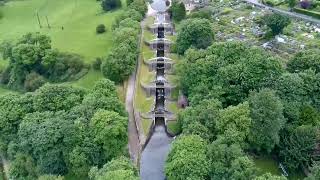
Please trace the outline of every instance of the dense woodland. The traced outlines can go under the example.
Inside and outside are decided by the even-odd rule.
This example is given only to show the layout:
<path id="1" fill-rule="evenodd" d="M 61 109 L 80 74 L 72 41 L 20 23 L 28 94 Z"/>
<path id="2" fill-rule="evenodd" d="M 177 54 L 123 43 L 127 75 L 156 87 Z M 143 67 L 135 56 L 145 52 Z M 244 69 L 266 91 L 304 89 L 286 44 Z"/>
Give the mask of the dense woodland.
<path id="1" fill-rule="evenodd" d="M 127 114 L 122 103 L 118 97 L 115 83 L 121 83 L 133 72 L 138 56 L 139 35 L 141 31 L 139 22 L 143 19 L 147 7 L 143 0 L 136 0 L 131 2 L 125 10 L 117 16 L 112 28 L 115 46 L 112 52 L 105 58 L 99 59 L 93 64 L 93 68 L 100 69 L 108 79 L 103 79 L 95 83 L 91 90 L 84 89 L 68 85 L 62 85 L 58 83 L 77 79 L 86 73 L 90 67 L 84 63 L 81 56 L 62 52 L 52 48 L 50 37 L 37 33 L 28 33 L 16 41 L 6 41 L 1 44 L 1 53 L 4 59 L 9 61 L 9 65 L 1 74 L 1 83 L 12 89 L 26 91 L 35 91 L 22 94 L 10 94 L 0 97 L 0 152 L 11 162 L 9 176 L 13 179 L 39 179 L 43 180 L 54 179 L 63 179 L 64 175 L 71 174 L 76 178 L 105 179 L 138 179 L 138 172 L 128 159 L 127 140 Z"/>
<path id="2" fill-rule="evenodd" d="M 187 18 L 180 23 L 176 47 L 177 52 L 184 55 L 184 59 L 177 64 L 176 71 L 179 77 L 180 88 L 188 98 L 190 106 L 179 113 L 178 120 L 182 133 L 174 142 L 166 164 L 165 171 L 168 178 L 173 180 L 196 179 L 280 179 L 285 179 L 287 177 L 261 173 L 252 160 L 251 155 L 271 155 L 277 157 L 289 172 L 304 171 L 312 172 L 307 179 L 319 179 L 319 151 L 318 146 L 319 140 L 320 106 L 320 76 L 319 72 L 320 52 L 317 48 L 298 52 L 288 61 L 259 47 L 253 47 L 240 42 L 214 42 L 213 33 L 210 27 L 210 16 L 206 10 L 189 14 Z M 261 19 L 261 23 L 270 28 L 270 33 L 265 34 L 267 39 L 282 32 L 283 28 L 290 23 L 290 18 L 277 14 L 270 14 Z"/>

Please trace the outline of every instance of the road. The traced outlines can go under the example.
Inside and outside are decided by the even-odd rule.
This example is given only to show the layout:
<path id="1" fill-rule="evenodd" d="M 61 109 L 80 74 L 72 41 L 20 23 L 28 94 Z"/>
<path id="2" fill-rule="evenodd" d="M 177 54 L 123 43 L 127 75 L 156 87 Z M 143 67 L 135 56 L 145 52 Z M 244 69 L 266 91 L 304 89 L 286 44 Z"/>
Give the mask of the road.
<path id="1" fill-rule="evenodd" d="M 320 24 L 320 20 L 316 19 L 312 17 L 301 14 L 295 13 L 296 12 L 291 12 L 276 8 L 265 5 L 261 3 L 256 0 L 244 0 L 244 2 L 251 4 L 252 4 L 261 8 L 268 9 L 272 11 L 276 12 L 293 17 L 294 18 L 310 22 L 318 24 Z"/>

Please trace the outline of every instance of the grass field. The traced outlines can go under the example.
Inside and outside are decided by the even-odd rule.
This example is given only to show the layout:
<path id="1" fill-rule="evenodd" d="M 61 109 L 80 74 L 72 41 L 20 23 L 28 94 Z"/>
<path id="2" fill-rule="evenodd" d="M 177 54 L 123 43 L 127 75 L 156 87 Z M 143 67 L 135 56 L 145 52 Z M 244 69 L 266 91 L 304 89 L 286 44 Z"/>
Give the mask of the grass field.
<path id="1" fill-rule="evenodd" d="M 3 17 L 0 21 L 0 42 L 4 40 L 16 40 L 24 34 L 28 32 L 40 32 L 49 35 L 52 40 L 53 47 L 62 51 L 76 53 L 83 56 L 86 63 L 90 63 L 97 57 L 105 56 L 112 47 L 113 46 L 112 39 L 111 25 L 114 19 L 122 10 L 107 13 L 103 13 L 99 2 L 95 0 L 25 0 L 23 1 L 11 1 L 0 7 L 0 9 L 3 13 Z M 97 71 L 90 71 L 86 76 L 82 78 L 77 82 L 70 83 L 87 88 L 90 88 L 94 82 L 102 77 L 101 73 Z M 99 35 L 96 34 L 95 29 L 98 24 L 105 24 L 107 28 L 107 33 Z M 37 13 L 39 16 L 41 28 L 37 19 Z M 0 69 L 4 62 L 0 59 Z M 49 29 L 46 19 L 47 17 L 50 27 Z M 0 87 L 0 94 L 4 91 Z"/>

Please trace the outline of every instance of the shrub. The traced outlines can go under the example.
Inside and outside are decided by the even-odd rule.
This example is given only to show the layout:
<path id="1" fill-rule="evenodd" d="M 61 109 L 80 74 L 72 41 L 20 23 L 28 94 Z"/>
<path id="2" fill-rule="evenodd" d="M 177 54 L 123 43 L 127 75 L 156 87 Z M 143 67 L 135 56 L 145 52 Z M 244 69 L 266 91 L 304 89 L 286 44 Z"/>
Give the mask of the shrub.
<path id="1" fill-rule="evenodd" d="M 102 58 L 99 57 L 97 58 L 96 59 L 92 64 L 92 68 L 95 70 L 100 70 L 101 65 L 102 61 Z"/>
<path id="2" fill-rule="evenodd" d="M 185 3 L 174 1 L 173 1 L 172 5 L 169 10 L 169 12 L 173 20 L 178 21 L 180 21 L 184 19 L 186 15 L 186 10 L 184 4 Z"/>
<path id="3" fill-rule="evenodd" d="M 291 23 L 291 21 L 289 17 L 276 13 L 272 13 L 274 14 L 269 14 L 265 15 L 262 19 L 262 23 L 268 26 L 271 30 L 273 36 L 277 35 L 283 32 L 283 29 Z"/>
<path id="4" fill-rule="evenodd" d="M 40 87 L 44 84 L 45 84 L 46 81 L 42 76 L 35 72 L 32 72 L 26 76 L 26 79 L 24 83 L 24 89 L 27 91 L 34 91 Z"/>
<path id="5" fill-rule="evenodd" d="M 121 1 L 119 0 L 102 0 L 101 5 L 104 11 L 108 11 L 122 7 L 121 6 Z"/>
<path id="6" fill-rule="evenodd" d="M 3 14 L 1 10 L 0 11 L 0 19 L 4 18 L 3 17 Z"/>
<path id="7" fill-rule="evenodd" d="M 96 28 L 96 32 L 97 34 L 101 34 L 105 32 L 106 32 L 106 28 L 104 24 L 99 24 Z"/>

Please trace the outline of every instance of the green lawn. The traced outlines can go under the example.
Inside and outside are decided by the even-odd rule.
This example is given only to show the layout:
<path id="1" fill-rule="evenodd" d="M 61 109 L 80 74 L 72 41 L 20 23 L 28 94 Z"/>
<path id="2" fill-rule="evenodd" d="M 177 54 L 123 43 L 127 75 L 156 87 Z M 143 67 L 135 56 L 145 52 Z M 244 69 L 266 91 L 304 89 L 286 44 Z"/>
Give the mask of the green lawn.
<path id="1" fill-rule="evenodd" d="M 4 17 L 0 21 L 0 42 L 4 40 L 16 40 L 24 34 L 28 32 L 40 32 L 49 35 L 52 40 L 53 47 L 62 51 L 76 53 L 83 56 L 86 63 L 90 63 L 97 57 L 105 56 L 111 49 L 113 45 L 112 40 L 112 35 L 111 26 L 114 19 L 122 10 L 119 10 L 107 13 L 103 13 L 99 2 L 92 0 L 26 0 L 24 1 L 11 1 L 0 7 L 0 9 L 3 13 Z M 87 88 L 91 88 L 95 81 L 102 78 L 101 72 L 91 70 L 89 73 L 78 81 L 68 83 Z M 107 28 L 107 33 L 99 35 L 96 34 L 95 29 L 98 24 L 105 24 Z M 7 65 L 0 59 L 0 69 Z M 42 27 L 40 28 L 37 18 L 38 13 Z M 46 18 L 47 16 L 51 28 L 48 28 Z M 7 90 L 0 89 L 0 95 Z"/>
<path id="2" fill-rule="evenodd" d="M 102 13 L 100 5 L 97 1 L 91 0 L 27 0 L 25 1 L 9 1 L 5 6 L 0 7 L 4 15 L 3 19 L 0 20 L 0 40 L 9 39 L 16 39 L 28 32 L 40 32 L 50 35 L 54 47 L 64 51 L 73 52 L 84 56 L 87 62 L 92 61 L 95 57 L 104 56 L 112 46 L 112 33 L 110 32 L 110 28 L 115 16 L 121 12 L 117 11 L 110 13 Z M 105 24 L 109 32 L 101 35 L 96 35 L 95 29 L 98 24 Z M 39 15 L 42 28 L 40 28 L 37 19 L 37 11 Z M 47 16 L 51 27 L 50 29 L 47 27 L 46 18 Z"/>
<path id="3" fill-rule="evenodd" d="M 275 160 L 268 156 L 263 156 L 265 157 L 258 157 L 253 159 L 255 163 L 255 164 L 260 170 L 260 174 L 263 174 L 269 172 L 272 174 L 277 175 L 281 175 L 282 171 L 279 169 L 278 164 Z M 304 176 L 302 172 L 298 172 L 296 173 L 289 173 L 289 175 L 288 179 L 291 180 L 299 180 L 304 178 Z"/>
<path id="4" fill-rule="evenodd" d="M 180 127 L 176 121 L 168 121 L 167 124 L 168 122 L 167 127 L 169 132 L 175 134 L 176 135 L 180 133 L 181 131 Z"/>

